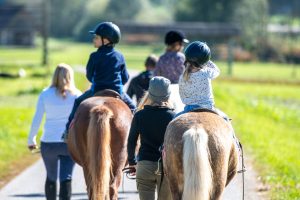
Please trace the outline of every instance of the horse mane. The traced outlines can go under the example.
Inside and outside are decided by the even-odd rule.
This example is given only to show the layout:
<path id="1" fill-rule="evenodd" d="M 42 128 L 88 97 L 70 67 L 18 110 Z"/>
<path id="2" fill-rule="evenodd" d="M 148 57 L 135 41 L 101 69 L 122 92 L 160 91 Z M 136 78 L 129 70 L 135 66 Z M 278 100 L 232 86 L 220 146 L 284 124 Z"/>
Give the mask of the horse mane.
<path id="1" fill-rule="evenodd" d="M 87 133 L 87 146 L 88 158 L 90 163 L 88 167 L 89 167 L 91 185 L 95 186 L 92 191 L 91 199 L 105 199 L 109 192 L 107 187 L 110 182 L 110 173 L 107 173 L 110 169 L 112 161 L 111 158 L 110 139 L 111 141 L 110 124 L 110 119 L 113 115 L 111 110 L 105 106 L 95 106 L 90 112 L 90 120 Z"/>

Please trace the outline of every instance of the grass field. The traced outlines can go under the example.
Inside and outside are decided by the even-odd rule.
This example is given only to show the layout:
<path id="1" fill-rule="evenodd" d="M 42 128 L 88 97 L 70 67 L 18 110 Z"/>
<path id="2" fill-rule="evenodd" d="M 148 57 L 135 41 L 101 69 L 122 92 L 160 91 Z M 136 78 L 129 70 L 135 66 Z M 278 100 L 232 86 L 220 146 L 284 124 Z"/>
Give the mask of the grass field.
<path id="1" fill-rule="evenodd" d="M 226 63 L 217 62 L 223 73 L 223 78 L 214 82 L 215 104 L 231 117 L 238 136 L 246 150 L 246 155 L 250 153 L 254 160 L 254 164 L 266 184 L 270 185 L 270 199 L 280 199 L 289 200 L 300 199 L 300 178 L 298 174 L 300 170 L 300 146 L 299 142 L 300 138 L 299 132 L 300 128 L 300 89 L 299 85 L 300 77 L 299 66 L 294 67 L 289 65 L 262 63 L 235 63 L 233 70 L 233 78 L 227 78 L 226 73 Z M 30 155 L 26 148 L 27 136 L 39 92 L 50 83 L 50 75 L 58 62 L 65 62 L 74 66 L 85 65 L 90 52 L 94 50 L 90 44 L 77 44 L 70 42 L 53 40 L 51 43 L 49 67 L 41 67 L 39 59 L 41 55 L 39 49 L 14 49 L 0 48 L 0 72 L 6 72 L 17 73 L 18 69 L 22 67 L 27 71 L 27 77 L 20 79 L 6 79 L 0 78 L 0 167 L 0 180 L 5 180 L 8 175 L 16 173 L 15 166 L 22 168 L 38 157 Z M 125 54 L 128 67 L 132 69 L 142 70 L 145 57 L 152 52 L 158 54 L 163 52 L 163 46 L 129 46 L 123 45 L 118 48 Z M 76 84 L 82 91 L 88 87 L 84 75 L 76 73 Z M 285 83 L 291 82 L 294 84 L 268 84 L 273 81 Z M 266 83 L 257 83 L 262 80 Z M 242 80 L 251 80 L 249 82 Z"/>
<path id="2" fill-rule="evenodd" d="M 270 185 L 271 190 L 270 195 L 271 199 L 300 199 L 300 178 L 298 174 L 300 169 L 300 148 L 299 141 L 300 137 L 299 133 L 300 121 L 300 90 L 299 86 L 278 85 L 247 83 L 230 83 L 222 81 L 216 81 L 214 86 L 215 92 L 216 104 L 232 118 L 234 127 L 237 134 L 243 145 L 246 150 L 246 155 L 251 154 L 255 160 L 254 164 L 267 184 Z"/>

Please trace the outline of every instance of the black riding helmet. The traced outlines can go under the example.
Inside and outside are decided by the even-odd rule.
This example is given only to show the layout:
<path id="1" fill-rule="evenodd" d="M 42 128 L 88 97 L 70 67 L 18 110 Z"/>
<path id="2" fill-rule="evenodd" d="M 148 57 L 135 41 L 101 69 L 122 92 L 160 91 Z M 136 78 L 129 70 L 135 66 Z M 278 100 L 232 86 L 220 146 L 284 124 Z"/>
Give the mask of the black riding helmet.
<path id="1" fill-rule="evenodd" d="M 116 44 L 120 41 L 121 35 L 121 34 L 120 30 L 118 26 L 111 22 L 102 22 L 97 25 L 94 30 L 90 31 L 89 32 L 89 33 L 98 35 L 104 38 L 107 38 L 111 43 Z"/>
<path id="2" fill-rule="evenodd" d="M 183 32 L 174 30 L 175 31 L 170 31 L 166 33 L 165 38 L 165 43 L 166 45 L 170 45 L 176 42 L 180 42 L 187 43 L 190 41 L 186 39 L 186 37 Z"/>
<path id="3" fill-rule="evenodd" d="M 210 60 L 211 54 L 210 48 L 208 47 L 206 43 L 198 41 L 194 41 L 187 46 L 184 52 L 186 58 L 186 62 L 190 62 L 192 64 L 196 65 L 196 67 L 200 67 L 204 64 Z"/>

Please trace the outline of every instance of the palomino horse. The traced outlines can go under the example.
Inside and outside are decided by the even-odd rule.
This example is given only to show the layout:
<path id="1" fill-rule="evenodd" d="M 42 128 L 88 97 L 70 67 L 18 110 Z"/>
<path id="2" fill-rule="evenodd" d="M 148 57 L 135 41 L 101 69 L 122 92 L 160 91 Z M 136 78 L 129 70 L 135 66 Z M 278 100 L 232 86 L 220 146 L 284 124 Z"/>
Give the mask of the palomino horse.
<path id="1" fill-rule="evenodd" d="M 231 125 L 218 115 L 208 111 L 203 112 L 191 112 L 181 115 L 170 122 L 166 131 L 164 143 L 164 157 L 163 155 L 164 170 L 169 181 L 170 187 L 172 194 L 173 200 L 217 200 L 221 199 L 222 194 L 225 187 L 232 179 L 235 175 L 237 171 L 238 157 L 238 151 L 235 144 L 234 134 Z"/>
<path id="2" fill-rule="evenodd" d="M 111 199 L 116 200 L 118 195 L 118 188 L 121 182 L 122 176 L 122 170 L 125 166 L 127 159 L 127 140 L 132 117 L 131 111 L 123 101 L 114 97 L 90 97 L 82 102 L 79 107 L 71 124 L 68 136 L 68 147 L 72 157 L 76 163 L 82 166 L 87 187 L 88 195 L 90 200 L 100 200 Z"/>

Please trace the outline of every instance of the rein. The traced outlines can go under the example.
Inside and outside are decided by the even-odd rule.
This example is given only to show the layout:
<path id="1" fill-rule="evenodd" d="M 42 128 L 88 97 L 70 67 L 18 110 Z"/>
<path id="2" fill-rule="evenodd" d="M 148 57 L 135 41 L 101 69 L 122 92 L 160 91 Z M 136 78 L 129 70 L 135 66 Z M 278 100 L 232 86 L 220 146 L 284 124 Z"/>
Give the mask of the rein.
<path id="1" fill-rule="evenodd" d="M 128 179 L 135 180 L 136 178 L 136 176 L 135 175 L 131 175 L 131 174 L 136 172 L 136 169 L 133 167 L 125 167 L 127 168 L 123 168 L 122 171 L 126 176 Z"/>
<path id="2" fill-rule="evenodd" d="M 246 199 L 245 198 L 245 179 L 244 174 L 246 171 L 245 165 L 244 162 L 244 156 L 242 144 L 239 142 L 238 141 L 239 147 L 239 149 L 241 153 L 242 163 L 242 169 L 236 172 L 238 173 L 242 173 L 242 200 Z"/>

